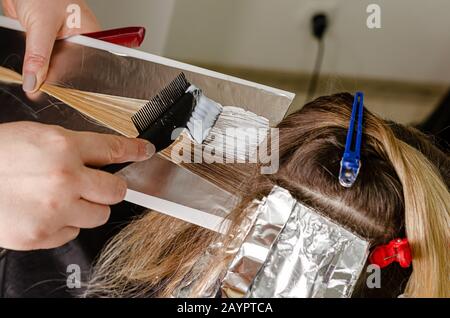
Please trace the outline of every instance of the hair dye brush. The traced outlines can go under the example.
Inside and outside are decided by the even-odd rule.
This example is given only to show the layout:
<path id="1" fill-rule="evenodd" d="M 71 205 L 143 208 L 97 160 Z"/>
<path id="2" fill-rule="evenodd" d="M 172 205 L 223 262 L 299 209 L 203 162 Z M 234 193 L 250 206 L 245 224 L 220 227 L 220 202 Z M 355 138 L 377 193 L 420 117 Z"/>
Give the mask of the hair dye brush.
<path id="1" fill-rule="evenodd" d="M 235 107 L 223 106 L 204 95 L 201 90 L 188 82 L 182 72 L 173 81 L 132 116 L 132 122 L 139 133 L 138 138 L 146 139 L 155 145 L 157 153 L 170 146 L 181 133 L 185 127 L 191 138 L 199 144 L 219 147 L 223 145 L 214 144 L 215 136 L 223 134 L 223 130 L 230 126 L 249 127 L 268 127 L 268 120 L 250 112 Z M 229 226 L 229 221 L 220 216 L 210 213 L 182 204 L 155 196 L 128 189 L 124 200 L 205 228 L 221 233 L 226 233 Z M 131 163 L 108 165 L 103 170 L 114 173 L 122 169 Z M 198 177 L 198 182 L 203 182 L 202 178 Z M 234 147 L 232 151 L 234 156 Z"/>
<path id="2" fill-rule="evenodd" d="M 222 106 L 203 95 L 200 89 L 189 83 L 186 79 L 184 73 L 180 73 L 177 77 L 158 94 L 147 103 L 135 114 L 131 118 L 134 125 L 139 133 L 138 137 L 147 140 L 153 144 L 158 152 L 170 146 L 182 131 L 180 128 L 187 128 L 194 137 L 197 142 L 201 143 L 207 135 L 207 133 L 214 124 L 222 111 Z M 109 165 L 101 169 L 109 172 L 114 173 L 122 169 L 133 162 Z M 201 123 L 200 134 L 194 131 L 198 126 L 195 122 Z"/>

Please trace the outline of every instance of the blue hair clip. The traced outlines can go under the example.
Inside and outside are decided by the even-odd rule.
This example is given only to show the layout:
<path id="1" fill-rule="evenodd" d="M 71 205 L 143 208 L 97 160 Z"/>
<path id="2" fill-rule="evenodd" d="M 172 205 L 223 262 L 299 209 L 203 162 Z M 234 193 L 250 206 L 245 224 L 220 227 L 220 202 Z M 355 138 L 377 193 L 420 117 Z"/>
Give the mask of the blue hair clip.
<path id="1" fill-rule="evenodd" d="M 360 157 L 361 141 L 362 137 L 363 107 L 364 94 L 361 92 L 356 92 L 354 99 L 352 113 L 348 130 L 345 149 L 341 162 L 341 166 L 339 176 L 339 181 L 341 185 L 348 188 L 352 186 L 356 180 L 361 166 Z M 356 131 L 356 142 L 353 149 L 352 146 L 354 135 L 355 122 L 357 113 L 358 115 L 358 119 Z"/>

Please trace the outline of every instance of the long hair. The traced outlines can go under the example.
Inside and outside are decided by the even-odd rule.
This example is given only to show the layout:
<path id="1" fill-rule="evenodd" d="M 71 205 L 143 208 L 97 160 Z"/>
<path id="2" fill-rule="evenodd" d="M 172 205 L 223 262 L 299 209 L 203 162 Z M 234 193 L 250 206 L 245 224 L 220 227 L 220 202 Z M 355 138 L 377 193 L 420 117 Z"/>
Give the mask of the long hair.
<path id="1" fill-rule="evenodd" d="M 413 260 L 411 269 L 402 269 L 395 264 L 382 271 L 381 289 L 370 290 L 364 285 L 364 274 L 353 296 L 382 296 L 395 297 L 402 293 L 412 297 L 450 297 L 449 265 L 450 255 L 450 195 L 448 190 L 450 178 L 450 162 L 447 154 L 434 147 L 427 137 L 415 130 L 382 120 L 366 109 L 364 115 L 364 133 L 361 154 L 362 167 L 355 183 L 351 188 L 343 188 L 338 181 L 340 162 L 344 149 L 353 98 L 350 94 L 345 93 L 317 98 L 286 118 L 279 125 L 280 170 L 273 175 L 260 175 L 258 166 L 253 167 L 252 177 L 242 177 L 237 170 L 219 178 L 215 177 L 216 182 L 243 184 L 241 204 L 227 216 L 232 223 L 228 235 L 223 235 L 150 211 L 130 224 L 108 243 L 93 269 L 86 296 L 105 297 L 163 297 L 172 296 L 182 282 L 196 280 L 190 296 L 200 296 L 211 280 L 220 280 L 233 255 L 225 252 L 232 242 L 246 216 L 246 207 L 252 200 L 266 196 L 275 184 L 290 191 L 294 197 L 370 241 L 372 246 L 386 243 L 395 238 L 407 236 L 412 250 Z M 222 247 L 214 251 L 205 267 L 197 267 L 200 259 L 210 246 L 216 244 Z M 193 170 L 200 171 L 204 168 L 211 172 L 211 167 L 197 164 Z"/>

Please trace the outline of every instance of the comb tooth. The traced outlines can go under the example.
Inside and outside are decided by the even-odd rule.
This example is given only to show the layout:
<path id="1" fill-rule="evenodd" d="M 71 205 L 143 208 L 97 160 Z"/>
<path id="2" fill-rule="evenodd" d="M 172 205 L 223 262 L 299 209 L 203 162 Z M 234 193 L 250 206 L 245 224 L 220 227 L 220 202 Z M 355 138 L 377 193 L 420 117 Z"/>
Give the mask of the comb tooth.
<path id="1" fill-rule="evenodd" d="M 156 107 L 154 103 L 152 102 L 153 103 L 149 104 L 150 108 L 149 106 L 148 108 L 147 115 L 148 113 L 147 117 L 153 118 L 157 117 Z"/>
<path id="2" fill-rule="evenodd" d="M 158 95 L 158 96 L 160 100 L 160 105 L 166 105 L 167 103 L 165 96 L 165 89 L 163 89 Z"/>
<path id="3" fill-rule="evenodd" d="M 152 100 L 150 104 L 152 106 L 150 107 L 149 108 L 149 113 L 151 117 L 155 117 L 157 112 L 158 106 L 158 105 L 155 100 Z"/>
<path id="4" fill-rule="evenodd" d="M 144 121 L 147 120 L 145 119 L 153 116 L 153 115 L 151 111 L 151 108 L 147 107 L 143 110 L 143 111 L 139 113 L 140 118 Z"/>
<path id="5" fill-rule="evenodd" d="M 139 132 L 142 132 L 146 127 L 146 122 L 152 121 L 155 116 L 152 109 L 151 105 L 147 103 L 142 109 L 133 116 L 132 115 L 132 120 Z"/>
<path id="6" fill-rule="evenodd" d="M 157 101 L 153 100 L 151 106 L 150 108 L 149 106 L 149 113 L 147 117 L 153 118 L 155 120 L 161 112 L 159 105 L 158 103 L 157 105 Z"/>
<path id="7" fill-rule="evenodd" d="M 163 104 L 169 104 L 170 102 L 170 98 L 169 98 L 167 90 L 163 90 L 161 96 L 162 94 Z"/>
<path id="8" fill-rule="evenodd" d="M 138 127 L 135 128 L 138 128 L 138 131 L 141 132 L 145 125 L 144 126 L 145 121 L 142 115 L 142 114 L 137 115 L 139 116 L 134 117 L 133 123 Z"/>
<path id="9" fill-rule="evenodd" d="M 179 78 L 177 82 L 175 84 L 177 88 L 177 90 L 179 90 L 186 91 L 186 90 L 189 86 L 189 85 L 185 80 L 184 78 Z"/>
<path id="10" fill-rule="evenodd" d="M 187 87 L 184 86 L 184 84 L 183 86 L 181 82 L 177 82 L 176 84 L 177 90 L 181 90 L 186 91 Z"/>
<path id="11" fill-rule="evenodd" d="M 143 118 L 144 122 L 147 120 L 151 120 L 151 119 L 156 117 L 156 113 L 151 109 L 149 112 L 148 110 L 145 112 L 141 112 L 141 118 Z"/>
<path id="12" fill-rule="evenodd" d="M 184 74 L 185 73 L 181 73 L 169 86 L 171 87 L 167 91 L 171 92 L 175 94 L 179 94 L 183 92 L 184 93 L 187 88 L 188 88 L 190 84 L 187 81 Z"/>
<path id="13" fill-rule="evenodd" d="M 145 115 L 148 111 L 148 107 L 146 106 L 143 110 L 143 112 L 140 112 L 138 115 L 137 113 L 137 117 L 142 121 L 140 122 L 144 122 L 146 117 L 149 117 Z M 144 112 L 145 110 L 145 114 Z"/>
<path id="14" fill-rule="evenodd" d="M 178 77 L 177 75 L 176 81 L 177 79 L 177 82 L 181 83 L 183 87 L 187 87 L 186 88 L 190 86 L 190 85 L 186 79 L 186 78 L 184 73 L 180 73 Z"/>
<path id="15" fill-rule="evenodd" d="M 163 100 L 164 98 L 165 103 L 170 103 L 171 97 L 171 93 L 170 93 L 174 88 L 174 86 L 170 86 L 170 91 L 168 90 L 163 90 L 161 96 L 162 94 Z"/>
<path id="16" fill-rule="evenodd" d="M 173 102 L 174 98 L 174 91 L 170 91 L 172 92 L 168 92 L 167 96 L 170 101 Z M 178 88 L 174 86 L 175 88 L 175 89 L 179 90 Z"/>
<path id="17" fill-rule="evenodd" d="M 175 82 L 172 88 L 174 89 L 169 92 L 169 93 L 177 95 L 178 94 L 182 92 L 184 93 L 186 91 L 182 89 L 177 82 Z"/>
<path id="18" fill-rule="evenodd" d="M 141 132 L 141 127 L 140 123 L 135 120 L 137 119 L 132 119 L 132 121 L 137 130 L 140 135 Z"/>
<path id="19" fill-rule="evenodd" d="M 147 129 L 149 125 L 159 118 L 173 103 L 185 93 L 190 84 L 186 79 L 184 73 L 180 73 L 172 82 L 163 89 L 159 93 L 149 101 L 136 113 L 131 118 L 133 123 L 136 127 L 139 132 L 140 133 Z"/>
<path id="20" fill-rule="evenodd" d="M 141 125 L 141 117 L 140 119 L 139 115 L 135 116 L 133 116 L 132 119 L 132 121 L 138 130 L 140 129 Z"/>
<path id="21" fill-rule="evenodd" d="M 163 101 L 160 95 L 158 95 L 153 101 L 153 108 L 154 114 L 156 114 L 164 111 L 165 107 L 166 104 Z"/>

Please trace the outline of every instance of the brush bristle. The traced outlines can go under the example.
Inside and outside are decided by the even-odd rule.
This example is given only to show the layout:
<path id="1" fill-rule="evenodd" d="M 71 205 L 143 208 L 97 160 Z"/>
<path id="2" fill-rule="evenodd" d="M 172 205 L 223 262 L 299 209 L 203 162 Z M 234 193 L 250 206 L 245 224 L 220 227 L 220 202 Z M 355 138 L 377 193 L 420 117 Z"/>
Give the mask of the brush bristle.
<path id="1" fill-rule="evenodd" d="M 197 104 L 195 108 L 187 125 L 189 132 L 195 141 L 200 144 L 204 141 L 208 134 L 210 130 L 214 125 L 222 111 L 223 107 L 218 103 L 211 99 L 207 97 L 201 93 L 197 98 Z"/>
<path id="2" fill-rule="evenodd" d="M 172 105 L 180 98 L 181 98 L 191 84 L 186 79 L 184 73 L 180 73 L 177 77 L 158 94 L 142 107 L 137 113 L 132 116 L 132 121 L 139 133 L 143 132 L 163 114 Z"/>

